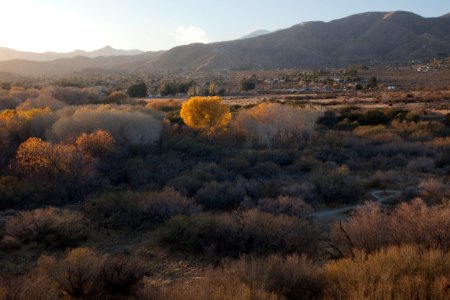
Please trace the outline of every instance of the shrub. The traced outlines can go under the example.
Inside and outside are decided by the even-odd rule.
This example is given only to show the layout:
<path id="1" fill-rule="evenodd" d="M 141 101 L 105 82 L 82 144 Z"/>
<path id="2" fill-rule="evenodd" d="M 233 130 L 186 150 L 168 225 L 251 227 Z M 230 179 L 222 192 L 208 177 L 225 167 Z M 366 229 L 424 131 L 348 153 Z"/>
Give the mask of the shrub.
<path id="1" fill-rule="evenodd" d="M 76 248 L 67 251 L 65 257 L 61 259 L 49 256 L 41 256 L 34 271 L 37 280 L 45 282 L 45 287 L 49 293 L 53 294 L 57 293 L 69 296 L 72 299 L 97 299 L 101 298 L 110 299 L 117 299 L 117 297 L 125 297 L 133 296 L 137 288 L 137 285 L 146 273 L 147 266 L 140 258 L 130 255 L 119 254 L 111 255 L 100 253 L 90 248 Z M 33 284 L 29 288 L 35 288 Z"/>
<path id="2" fill-rule="evenodd" d="M 200 188 L 197 192 L 194 197 L 195 201 L 201 204 L 208 209 L 230 209 L 237 208 L 243 200 L 246 195 L 246 191 L 243 186 L 236 183 L 228 182 L 228 181 L 221 183 L 214 181 L 206 183 L 202 188 Z"/>
<path id="3" fill-rule="evenodd" d="M 167 245 L 173 250 L 186 251 L 193 253 L 200 253 L 212 251 L 220 255 L 237 256 L 247 253 L 257 253 L 261 254 L 305 252 L 313 251 L 317 237 L 315 228 L 310 222 L 294 217 L 280 215 L 276 216 L 253 209 L 248 211 L 213 216 L 204 214 L 188 216 L 178 216 L 171 219 L 159 230 L 158 236 L 161 243 Z"/>
<path id="4" fill-rule="evenodd" d="M 127 101 L 128 101 L 128 95 L 124 93 L 119 91 L 114 91 L 116 92 L 112 92 L 111 94 L 107 96 L 106 101 L 106 102 L 111 103 L 123 103 Z"/>
<path id="5" fill-rule="evenodd" d="M 44 209 L 38 209 L 26 212 L 22 212 L 7 222 L 5 226 L 5 234 L 4 239 L 9 237 L 14 239 L 20 243 L 25 244 L 36 242 L 54 246 L 63 247 L 76 245 L 81 241 L 85 239 L 87 234 L 87 227 L 82 214 L 65 210 L 61 210 L 51 207 Z"/>
<path id="6" fill-rule="evenodd" d="M 157 223 L 163 222 L 173 216 L 180 214 L 190 214 L 201 209 L 189 199 L 183 196 L 171 189 L 167 189 L 160 192 L 144 192 L 140 193 L 132 191 L 107 193 L 103 195 L 89 199 L 84 205 L 83 210 L 88 217 L 102 226 L 114 228 L 125 227 L 130 227 L 134 228 L 147 227 Z"/>
<path id="7" fill-rule="evenodd" d="M 423 200 L 429 204 L 438 204 L 443 203 L 443 204 L 447 203 L 450 199 L 450 192 L 448 186 L 441 181 L 437 179 L 433 178 L 429 178 L 421 181 L 419 185 L 420 195 Z"/>
<path id="8" fill-rule="evenodd" d="M 427 173 L 432 172 L 435 168 L 434 160 L 431 158 L 424 157 L 420 157 L 409 161 L 407 165 L 407 169 L 413 172 L 423 172 Z"/>
<path id="9" fill-rule="evenodd" d="M 56 282 L 58 289 L 73 298 L 76 299 L 91 297 L 99 292 L 99 283 L 100 273 L 106 258 L 104 255 L 97 254 L 92 249 L 86 248 L 77 248 L 69 251 L 64 259 L 60 261 L 56 260 L 54 257 L 46 256 L 39 257 L 38 265 L 37 267 L 41 276 L 46 277 Z"/>
<path id="10" fill-rule="evenodd" d="M 203 182 L 199 179 L 193 177 L 188 175 L 181 175 L 175 178 L 169 182 L 170 183 L 168 184 L 181 193 L 188 196 L 194 196 L 197 191 L 203 186 Z"/>
<path id="11" fill-rule="evenodd" d="M 443 299 L 448 299 L 448 294 L 445 290 L 445 286 L 450 275 L 450 255 L 437 250 L 426 250 L 413 246 L 403 246 L 401 247 L 392 247 L 373 254 L 367 254 L 361 251 L 357 252 L 354 258 L 344 259 L 328 264 L 326 268 L 329 280 L 329 284 L 325 294 L 325 299 L 347 299 L 351 300 L 362 299 Z"/>
<path id="12" fill-rule="evenodd" d="M 76 137 L 83 133 L 92 133 L 98 130 L 102 130 L 110 132 L 117 142 L 124 144 L 154 144 L 159 138 L 162 127 L 159 117 L 153 114 L 135 108 L 133 109 L 124 107 L 100 105 L 98 106 L 85 106 L 76 108 L 74 111 L 62 111 L 60 119 L 52 126 L 52 135 L 58 139 L 66 139 L 72 137 Z"/>
<path id="13" fill-rule="evenodd" d="M 354 129 L 354 133 L 358 136 L 375 144 L 392 143 L 398 143 L 403 141 L 395 131 L 386 129 L 386 127 L 382 125 L 378 125 L 376 126 L 361 126 Z"/>
<path id="14" fill-rule="evenodd" d="M 19 106 L 22 102 L 20 99 L 16 98 L 12 98 L 8 97 L 0 96 L 0 110 L 9 109 L 14 109 Z"/>
<path id="15" fill-rule="evenodd" d="M 387 124 L 389 120 L 388 118 L 382 111 L 378 110 L 369 110 L 363 114 L 359 115 L 357 119 L 358 123 L 362 125 L 372 125 Z"/>
<path id="16" fill-rule="evenodd" d="M 29 98 L 34 97 L 36 97 L 38 93 L 38 91 L 34 89 L 27 89 L 20 87 L 11 87 L 13 88 L 9 89 L 8 96 L 12 98 L 17 98 L 23 101 L 24 101 Z"/>
<path id="17" fill-rule="evenodd" d="M 333 163 L 325 163 L 314 170 L 311 176 L 311 180 L 320 196 L 326 201 L 329 202 L 353 203 L 357 201 L 360 195 L 361 189 L 361 185 L 359 179 L 349 174 L 349 168 L 345 165 L 337 166 Z"/>
<path id="18" fill-rule="evenodd" d="M 36 109 L 24 110 L 6 110 L 0 111 L 0 125 L 5 128 L 9 135 L 11 140 L 19 143 L 30 137 L 38 137 L 43 138 L 48 130 L 52 127 L 57 118 L 55 114 L 48 108 L 34 108 Z"/>
<path id="19" fill-rule="evenodd" d="M 339 119 L 335 112 L 333 111 L 325 111 L 322 117 L 318 118 L 317 123 L 317 124 L 322 125 L 330 129 L 337 125 L 339 121 Z"/>
<path id="20" fill-rule="evenodd" d="M 207 270 L 205 276 L 198 281 L 191 283 L 188 289 L 179 283 L 169 289 L 163 289 L 162 294 L 169 299 L 319 299 L 326 284 L 326 279 L 325 274 L 321 268 L 313 265 L 305 256 L 292 255 L 285 258 L 278 256 L 272 256 L 265 258 L 254 259 L 250 258 L 242 258 L 238 261 L 225 263 L 221 268 Z"/>
<path id="21" fill-rule="evenodd" d="M 283 105 L 276 103 L 264 103 L 248 110 L 243 110 L 239 112 L 235 126 L 241 130 L 244 130 L 250 139 L 256 139 L 261 143 L 265 144 L 270 150 L 274 144 L 284 147 L 297 146 L 306 139 L 309 138 L 314 128 L 316 121 L 322 113 L 316 109 L 300 109 L 287 105 Z"/>
<path id="22" fill-rule="evenodd" d="M 450 205 L 449 203 L 428 207 L 421 199 L 417 199 L 410 203 L 403 203 L 396 207 L 392 213 L 383 212 L 378 204 L 372 203 L 360 207 L 348 222 L 339 222 L 335 224 L 332 230 L 332 239 L 343 254 L 347 254 L 352 253 L 353 248 L 363 249 L 368 252 L 372 252 L 393 244 L 398 245 L 407 243 L 420 245 L 425 247 L 432 248 L 436 247 L 448 251 L 450 248 Z"/>
<path id="23" fill-rule="evenodd" d="M 42 184 L 31 179 L 21 178 L 14 176 L 0 176 L 0 210 L 16 208 L 23 208 L 34 207 L 37 205 L 48 204 L 52 199 L 49 197 L 53 190 L 47 186 L 42 185 Z"/>
<path id="24" fill-rule="evenodd" d="M 49 108 L 52 110 L 57 110 L 63 108 L 66 104 L 53 96 L 53 90 L 50 88 L 45 88 L 47 89 L 43 89 L 39 92 L 39 96 L 35 98 L 29 98 L 22 103 L 20 107 L 23 109 L 44 108 Z"/>
<path id="25" fill-rule="evenodd" d="M 273 162 L 268 161 L 266 162 L 258 162 L 252 169 L 253 173 L 252 175 L 257 178 L 270 178 L 277 177 L 281 171 L 281 169 L 279 165 Z"/>
<path id="26" fill-rule="evenodd" d="M 90 157 L 82 154 L 74 146 L 62 144 L 52 144 L 44 141 L 38 138 L 30 138 L 20 145 L 16 153 L 15 164 L 19 173 L 35 180 L 48 180 L 56 184 L 56 188 L 61 196 L 68 194 L 70 196 L 83 186 L 92 176 L 94 172 L 92 168 Z"/>
<path id="27" fill-rule="evenodd" d="M 87 89 L 82 89 L 78 87 L 73 87 L 67 86 L 69 87 L 55 87 L 47 88 L 46 93 L 61 101 L 70 105 L 77 105 L 89 103 L 88 102 L 93 99 L 95 100 L 100 96 L 94 92 Z"/>
<path id="28" fill-rule="evenodd" d="M 95 157 L 105 157 L 112 154 L 117 151 L 115 141 L 113 137 L 109 132 L 102 130 L 98 130 L 94 132 L 89 134 L 84 133 L 80 135 L 77 139 L 75 143 L 78 148 L 83 152 Z"/>
<path id="29" fill-rule="evenodd" d="M 377 170 L 373 175 L 370 182 L 368 183 L 369 187 L 372 187 L 385 188 L 391 185 L 397 180 L 397 176 L 398 176 L 395 172 L 391 171 L 383 172 L 379 170 Z"/>
<path id="30" fill-rule="evenodd" d="M 255 260 L 255 264 L 269 265 L 269 274 L 262 277 L 268 279 L 267 285 L 267 290 L 275 293 L 287 299 L 316 299 L 320 298 L 326 285 L 326 277 L 322 269 L 314 264 L 304 256 L 292 255 L 285 258 L 277 256 L 269 257 L 265 263 L 266 259 Z M 252 279 L 257 279 L 259 274 L 253 273 Z M 250 265 L 250 270 L 258 270 L 254 266 Z"/>
<path id="31" fill-rule="evenodd" d="M 111 255 L 106 258 L 99 275 L 100 286 L 106 295 L 119 295 L 126 296 L 133 295 L 139 282 L 148 272 L 146 264 L 138 257 L 123 254 L 119 254 Z"/>
<path id="32" fill-rule="evenodd" d="M 168 100 L 152 100 L 147 102 L 146 107 L 156 110 L 162 111 L 164 112 L 179 111 L 181 108 L 183 101 L 181 100 L 177 100 L 172 99 Z"/>
<path id="33" fill-rule="evenodd" d="M 312 212 L 314 209 L 301 198 L 299 197 L 284 196 L 280 196 L 275 199 L 265 198 L 258 200 L 257 206 L 259 210 L 265 212 L 275 214 L 282 214 L 290 216 L 295 216 L 299 217 L 304 216 Z"/>

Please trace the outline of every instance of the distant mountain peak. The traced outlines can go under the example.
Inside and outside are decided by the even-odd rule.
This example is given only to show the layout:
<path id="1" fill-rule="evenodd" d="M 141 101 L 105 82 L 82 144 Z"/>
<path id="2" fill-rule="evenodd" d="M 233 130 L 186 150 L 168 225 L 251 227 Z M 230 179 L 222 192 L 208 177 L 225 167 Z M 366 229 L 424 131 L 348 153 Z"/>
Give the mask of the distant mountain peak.
<path id="1" fill-rule="evenodd" d="M 263 29 L 259 30 L 256 30 L 252 32 L 251 33 L 241 37 L 241 38 L 238 39 L 245 39 L 252 38 L 263 35 L 270 33 L 270 31 L 268 30 Z"/>
<path id="2" fill-rule="evenodd" d="M 446 14 L 441 16 L 441 18 L 450 18 L 450 13 L 448 13 Z"/>

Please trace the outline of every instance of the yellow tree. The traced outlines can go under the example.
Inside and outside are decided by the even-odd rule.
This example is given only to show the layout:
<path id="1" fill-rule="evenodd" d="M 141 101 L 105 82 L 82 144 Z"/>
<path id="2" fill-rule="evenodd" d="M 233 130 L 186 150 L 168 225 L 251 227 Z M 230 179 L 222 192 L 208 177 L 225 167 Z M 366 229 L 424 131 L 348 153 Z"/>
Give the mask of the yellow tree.
<path id="1" fill-rule="evenodd" d="M 212 134 L 229 123 L 231 119 L 231 114 L 229 110 L 229 106 L 222 103 L 221 97 L 193 97 L 183 104 L 180 113 L 181 117 L 185 123 L 190 127 L 204 131 L 209 135 Z"/>

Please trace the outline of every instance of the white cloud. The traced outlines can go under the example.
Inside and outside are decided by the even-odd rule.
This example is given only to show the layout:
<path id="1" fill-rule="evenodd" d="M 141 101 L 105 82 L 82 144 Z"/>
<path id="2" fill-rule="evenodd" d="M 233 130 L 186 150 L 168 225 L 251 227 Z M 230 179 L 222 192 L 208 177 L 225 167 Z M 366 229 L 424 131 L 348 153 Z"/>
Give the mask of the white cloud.
<path id="1" fill-rule="evenodd" d="M 191 25 L 187 26 L 177 26 L 176 31 L 176 42 L 179 44 L 184 44 L 199 43 L 197 42 L 204 43 L 208 43 L 208 40 L 206 32 L 200 27 L 194 25 Z"/>

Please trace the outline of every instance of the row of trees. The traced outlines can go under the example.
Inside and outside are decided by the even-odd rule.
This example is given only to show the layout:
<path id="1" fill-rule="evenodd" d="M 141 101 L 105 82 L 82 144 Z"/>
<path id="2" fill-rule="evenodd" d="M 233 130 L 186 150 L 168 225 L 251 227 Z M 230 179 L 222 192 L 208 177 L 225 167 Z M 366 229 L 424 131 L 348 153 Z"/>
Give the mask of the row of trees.
<path id="1" fill-rule="evenodd" d="M 251 139 L 255 139 L 260 143 L 266 144 L 270 150 L 273 144 L 281 146 L 289 146 L 298 145 L 302 142 L 310 138 L 316 122 L 323 113 L 318 109 L 313 107 L 309 107 L 301 109 L 286 105 L 274 103 L 269 103 L 265 104 L 261 104 L 253 108 L 239 112 L 235 120 L 236 124 L 235 126 Z M 195 97 L 182 104 L 180 114 L 185 124 L 193 128 L 198 129 L 204 132 L 208 135 L 212 135 L 218 131 L 224 129 L 232 120 L 229 106 L 223 103 L 219 97 Z"/>

